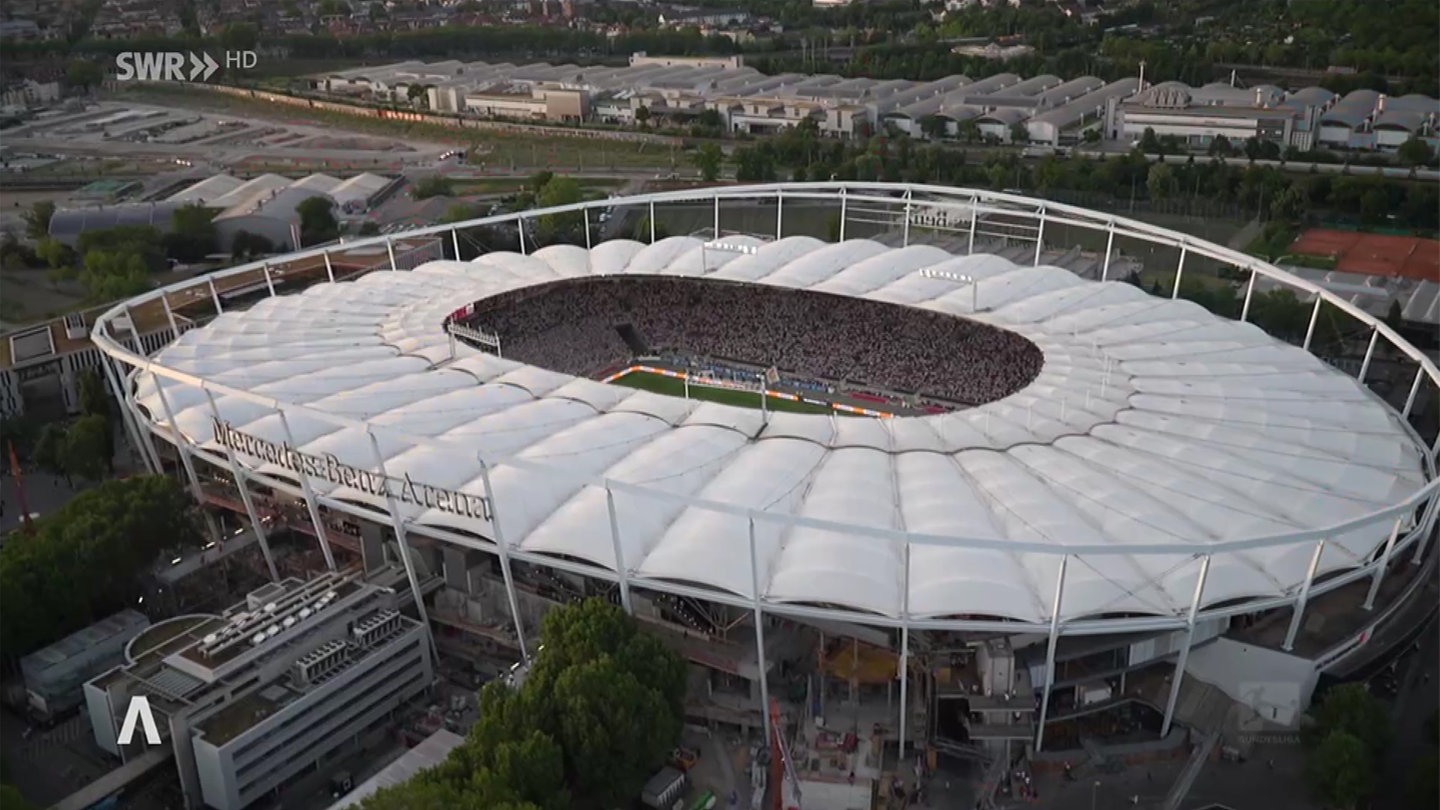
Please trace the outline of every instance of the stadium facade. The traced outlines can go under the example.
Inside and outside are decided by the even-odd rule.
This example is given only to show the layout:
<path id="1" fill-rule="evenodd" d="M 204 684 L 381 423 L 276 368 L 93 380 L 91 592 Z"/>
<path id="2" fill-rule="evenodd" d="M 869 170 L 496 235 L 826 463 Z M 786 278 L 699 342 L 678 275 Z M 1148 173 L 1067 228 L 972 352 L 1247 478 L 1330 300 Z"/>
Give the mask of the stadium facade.
<path id="1" fill-rule="evenodd" d="M 199 500 L 244 511 L 260 535 L 286 507 L 319 543 L 327 567 L 404 565 L 415 607 L 441 647 L 459 631 L 526 656 L 545 605 L 579 595 L 607 595 L 656 628 L 737 699 L 707 718 L 766 725 L 777 657 L 795 663 L 818 631 L 822 675 L 849 681 L 857 728 L 863 715 L 857 683 L 885 693 L 875 733 L 906 747 L 936 734 L 927 717 L 951 691 L 916 662 L 940 656 L 938 638 L 969 649 L 967 668 L 971 742 L 1041 749 L 1058 710 L 1091 703 L 1091 687 L 1154 665 L 1194 672 L 1229 654 L 1230 679 L 1276 680 L 1276 667 L 1220 644 L 1240 626 L 1279 618 L 1273 654 L 1310 662 L 1305 684 L 1287 696 L 1241 694 L 1243 683 L 1215 684 L 1268 721 L 1294 722 L 1320 672 L 1364 644 L 1417 590 L 1436 516 L 1435 454 L 1408 419 L 1440 379 L 1434 364 L 1383 323 L 1323 289 L 1250 256 L 1154 226 L 1040 200 L 984 191 L 901 184 L 809 183 L 668 192 L 495 217 L 373 240 L 386 251 L 376 270 L 338 283 L 325 247 L 183 283 L 120 304 L 97 321 L 93 339 L 109 359 L 104 368 L 150 466 L 183 474 Z M 1040 375 L 1015 393 L 975 407 L 927 416 L 869 419 L 766 412 L 649 394 L 524 364 L 453 340 L 444 326 L 458 307 L 533 284 L 617 274 L 694 277 L 819 291 L 951 314 L 1019 334 L 1045 354 Z M 1315 301 L 1302 345 L 1287 345 L 1247 322 L 1258 291 L 1276 287 Z M 1357 381 L 1309 353 L 1323 307 L 1362 325 L 1366 350 Z M 1179 253 L 1171 290 L 1157 297 L 1118 280 L 1116 239 Z M 397 258 L 396 240 L 437 240 L 458 257 L 469 232 L 518 224 L 519 251 L 416 263 Z M 1186 272 L 1214 274 L 1216 266 L 1243 273 L 1244 307 L 1237 322 L 1179 298 Z M 125 328 L 159 308 L 172 320 L 182 306 L 197 326 L 149 357 L 125 348 Z M 233 311 L 222 306 L 223 289 L 269 282 L 288 260 L 290 290 L 307 273 L 313 285 Z M 584 245 L 534 246 L 527 221 L 572 212 L 585 218 Z M 786 210 L 825 205 L 838 215 L 838 243 L 785 233 Z M 688 236 L 656 238 L 656 211 L 696 205 L 714 209 L 714 224 Z M 602 208 L 649 217 L 650 242 L 602 238 L 591 225 Z M 1344 637 L 1308 643 L 1321 600 L 1356 594 Z M 1381 354 L 1414 367 L 1391 405 L 1364 386 Z M 773 234 L 725 232 L 721 214 L 751 205 L 775 212 Z M 813 682 L 790 699 L 792 716 L 821 717 L 835 692 Z M 1169 734 L 1188 677 L 1172 677 L 1154 700 Z M 859 644 L 882 652 L 878 678 L 863 675 Z M 1064 239 L 1093 244 L 1083 273 L 1056 266 L 1085 252 Z"/>

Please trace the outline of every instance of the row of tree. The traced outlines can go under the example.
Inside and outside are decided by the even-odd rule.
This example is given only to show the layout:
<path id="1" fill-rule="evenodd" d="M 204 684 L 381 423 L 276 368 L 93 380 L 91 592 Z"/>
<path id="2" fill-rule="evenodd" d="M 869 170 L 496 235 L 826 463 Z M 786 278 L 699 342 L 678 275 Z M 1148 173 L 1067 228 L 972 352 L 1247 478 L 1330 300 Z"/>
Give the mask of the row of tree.
<path id="1" fill-rule="evenodd" d="M 1421 232 L 1440 232 L 1440 189 L 1434 184 L 1376 177 L 1292 172 L 1277 168 L 1191 157 L 1186 164 L 1155 164 L 1139 149 L 1128 154 L 1095 158 L 1073 155 L 1026 162 L 1014 153 L 990 154 L 978 160 L 962 148 L 884 135 L 848 141 L 821 138 L 814 126 L 800 126 L 763 141 L 738 147 L 730 156 L 739 182 L 767 182 L 782 179 L 908 182 L 1030 190 L 1048 194 L 1071 192 L 1110 196 L 1116 200 L 1184 198 L 1233 207 L 1239 215 L 1297 221 L 1356 219 L 1364 224 L 1401 226 Z"/>
<path id="2" fill-rule="evenodd" d="M 1336 687 L 1327 692 L 1311 712 L 1312 723 L 1304 728 L 1302 738 L 1306 751 L 1306 777 L 1315 795 L 1327 808 L 1360 808 L 1378 792 L 1380 775 L 1386 772 L 1386 757 L 1394 743 L 1389 711 L 1361 682 Z M 1429 750 L 1420 752 L 1420 767 L 1410 774 L 1410 783 L 1392 793 L 1402 797 L 1408 807 L 1429 807 L 1435 804 L 1440 786 L 1437 780 L 1437 717 L 1433 712 L 1426 722 L 1424 746 Z"/>
<path id="3" fill-rule="evenodd" d="M 162 476 L 141 476 L 105 482 L 79 495 L 57 511 L 36 520 L 33 534 L 13 533 L 0 550 L 0 635 L 0 648 L 6 656 L 21 656 L 134 603 L 141 588 L 138 576 L 150 567 L 164 550 L 199 544 L 203 539 L 192 498 L 175 479 Z"/>
<path id="4" fill-rule="evenodd" d="M 488 684 L 480 693 L 479 719 L 464 741 L 442 764 L 403 784 L 381 790 L 361 805 L 364 810 L 414 810 L 418 808 L 453 808 L 457 810 L 602 810 L 629 805 L 638 796 L 647 778 L 665 763 L 682 730 L 686 677 L 685 663 L 652 634 L 644 633 L 618 608 L 595 598 L 552 610 L 544 619 L 540 644 L 518 689 L 499 681 Z"/>

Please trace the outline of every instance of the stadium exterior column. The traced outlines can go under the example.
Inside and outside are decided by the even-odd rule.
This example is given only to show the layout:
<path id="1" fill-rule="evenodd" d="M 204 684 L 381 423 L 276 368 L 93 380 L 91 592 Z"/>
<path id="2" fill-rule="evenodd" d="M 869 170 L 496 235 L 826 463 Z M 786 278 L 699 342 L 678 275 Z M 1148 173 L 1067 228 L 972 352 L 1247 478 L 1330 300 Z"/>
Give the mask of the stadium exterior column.
<path id="1" fill-rule="evenodd" d="M 899 751 L 899 760 L 904 761 L 908 738 L 908 679 L 909 635 L 909 573 L 911 562 L 911 546 L 906 540 L 902 562 L 901 583 L 901 650 L 899 660 L 898 676 L 900 680 Z"/>
<path id="2" fill-rule="evenodd" d="M 1171 727 L 1180 689 L 1184 676 L 1188 655 L 1193 644 L 1197 616 L 1212 558 L 1207 554 L 1202 560 L 1194 594 L 1187 618 L 1185 638 L 1179 652 L 1172 678 L 1160 734 L 1162 740 L 1168 735 Z"/>
<path id="3" fill-rule="evenodd" d="M 971 220 L 969 228 L 968 241 L 968 248 L 967 255 L 973 255 L 975 247 L 975 239 L 979 216 L 978 207 L 977 209 L 978 197 L 972 203 L 971 212 Z"/>
<path id="4" fill-rule="evenodd" d="M 387 236 L 385 243 L 386 249 L 391 271 L 397 271 L 398 269 L 393 244 L 393 238 Z"/>
<path id="5" fill-rule="evenodd" d="M 1375 573 L 1365 601 L 1362 606 L 1364 610 L 1369 611 L 1373 609 L 1374 601 L 1380 588 L 1389 563 L 1394 546 L 1400 533 L 1404 518 L 1397 518 L 1393 526 L 1376 567 Z"/>
<path id="6" fill-rule="evenodd" d="M 239 463 L 234 450 L 227 444 L 225 448 L 231 475 L 239 491 L 240 498 L 258 542 L 273 582 L 278 582 L 280 578 L 268 543 L 268 539 L 248 488 L 248 477 Z M 207 388 L 206 393 L 214 420 L 220 421 L 221 417 L 213 393 Z"/>
<path id="7" fill-rule="evenodd" d="M 180 331 L 171 307 L 168 300 L 168 294 L 162 292 L 160 299 L 170 328 L 172 333 L 171 340 L 177 340 L 180 336 Z"/>
<path id="8" fill-rule="evenodd" d="M 1357 381 L 1363 384 L 1368 373 L 1380 334 L 1377 328 L 1372 328 L 1372 332 L 1362 364 L 1357 376 Z"/>
<path id="9" fill-rule="evenodd" d="M 164 471 L 154 453 L 154 446 L 148 446 L 146 441 L 147 435 L 139 425 L 138 418 L 134 411 L 132 401 L 125 396 L 124 388 L 119 382 L 123 377 L 112 364 L 118 362 L 102 352 L 101 365 L 105 378 L 120 408 L 123 422 L 137 451 L 151 474 L 158 475 Z"/>
<path id="10" fill-rule="evenodd" d="M 777 187 L 776 192 L 777 213 L 775 241 L 779 241 L 783 236 L 783 188 Z"/>
<path id="11" fill-rule="evenodd" d="M 1240 318 L 1240 322 L 1247 322 L 1257 278 L 1259 274 L 1258 271 L 1252 268 L 1245 295 Z"/>
<path id="12" fill-rule="evenodd" d="M 456 261 L 461 261 L 461 248 L 458 235 L 458 228 L 451 228 L 452 245 Z M 587 241 L 588 239 L 588 227 L 587 228 Z M 588 216 L 588 208 L 587 213 Z M 588 218 L 587 225 L 588 226 Z"/>
<path id="13" fill-rule="evenodd" d="M 906 754 L 908 730 L 907 726 L 908 714 L 908 668 L 909 646 L 909 629 L 908 622 L 902 614 L 901 637 L 901 649 L 899 661 L 900 695 L 899 740 L 899 758 L 902 762 Z"/>
<path id="14" fill-rule="evenodd" d="M 1115 224 L 1113 219 L 1109 221 L 1107 228 L 1107 240 L 1104 258 L 1102 266 L 1101 281 L 1108 281 L 1108 273 L 1112 258 L 1114 240 L 1115 238 Z"/>
<path id="15" fill-rule="evenodd" d="M 301 483 L 302 493 L 306 503 L 307 511 L 315 530 L 328 570 L 334 572 L 336 568 L 334 557 L 326 534 L 325 527 L 318 510 L 316 498 L 308 476 L 299 471 L 296 471 Z M 286 416 L 282 408 L 277 413 L 289 447 L 298 450 L 298 446 Z"/>
<path id="16" fill-rule="evenodd" d="M 1424 378 L 1424 368 L 1422 366 L 1418 368 L 1404 406 L 1402 417 L 1408 419 L 1411 413 L 1419 391 Z"/>
<path id="17" fill-rule="evenodd" d="M 521 255 L 528 255 L 525 240 L 525 233 L 526 219 L 522 216 L 516 220 L 517 228 L 517 232 L 519 251 Z"/>
<path id="18" fill-rule="evenodd" d="M 905 195 L 904 220 L 902 226 L 902 247 L 909 247 L 909 239 L 911 222 L 912 206 L 912 191 L 907 188 Z M 902 747 L 902 758 L 903 756 L 903 745 Z"/>
<path id="19" fill-rule="evenodd" d="M 1317 543 L 1294 607 L 1294 612 L 1282 648 L 1286 652 L 1290 652 L 1293 648 L 1295 639 L 1298 634 L 1306 605 L 1308 601 L 1309 592 L 1315 576 L 1327 541 L 1323 539 Z"/>
<path id="20" fill-rule="evenodd" d="M 335 283 L 334 269 L 329 250 L 327 249 L 322 253 L 329 283 Z"/>
<path id="21" fill-rule="evenodd" d="M 1066 572 L 1068 567 L 1069 555 L 1064 555 L 1057 578 L 1046 656 L 1045 677 L 1036 734 L 1035 748 L 1037 752 L 1043 750 L 1044 731 L 1048 713 L 1048 706 L 1054 682 L 1055 670 L 1055 658 L 1058 641 L 1058 635 Z"/>
<path id="22" fill-rule="evenodd" d="M 1038 267 L 1043 249 L 1043 240 L 1047 216 L 1046 208 L 1042 205 L 1039 211 L 1039 224 L 1037 232 L 1037 240 L 1033 265 Z"/>
<path id="23" fill-rule="evenodd" d="M 650 244 L 654 244 L 656 240 L 655 208 L 653 200 L 648 203 L 648 214 L 649 230 Z"/>
<path id="24" fill-rule="evenodd" d="M 418 617 L 425 629 L 425 633 L 433 663 L 438 666 L 439 660 L 438 651 L 416 574 L 405 528 L 398 509 L 398 504 L 387 482 L 385 489 L 385 497 L 393 528 L 401 551 L 401 556 L 410 586 Z M 388 482 L 389 478 L 384 457 L 372 429 L 367 425 L 366 430 L 381 476 Z M 325 547 L 330 570 L 334 570 L 333 561 L 329 559 L 328 543 Z M 300 479 L 305 480 L 303 473 Z"/>
<path id="25" fill-rule="evenodd" d="M 158 474 L 163 474 L 164 466 L 159 454 L 153 429 L 142 428 L 141 418 L 133 397 L 119 401 L 129 403 L 128 410 L 135 421 L 136 429 L 144 441 L 141 447 L 142 453 L 148 451 L 152 469 Z M 127 302 L 124 317 L 130 328 L 132 349 L 138 354 L 144 357 L 148 354 L 134 325 L 133 309 Z M 134 381 L 124 373 L 125 367 L 119 360 L 112 358 L 116 388 L 122 392 L 131 392 L 130 384 Z M 138 369 L 133 373 L 138 374 Z"/>
<path id="26" fill-rule="evenodd" d="M 178 427 L 169 400 L 157 378 L 156 391 L 161 401 L 162 407 L 166 416 L 168 428 L 189 481 L 192 493 L 197 502 L 204 503 L 204 495 L 195 470 L 188 446 L 188 442 Z"/>
<path id="27" fill-rule="evenodd" d="M 1309 351 L 1317 324 L 1319 313 L 1324 301 L 1323 296 L 1317 293 L 1302 348 Z"/>
<path id="28" fill-rule="evenodd" d="M 207 276 L 207 280 L 209 291 L 211 295 L 212 301 L 215 307 L 217 316 L 223 313 L 223 308 L 221 300 L 219 296 L 213 280 L 213 276 Z"/>
<path id="29" fill-rule="evenodd" d="M 526 663 L 530 661 L 522 621 L 520 614 L 508 550 L 498 515 L 498 500 L 493 486 L 488 463 L 477 453 L 477 458 L 481 466 L 481 475 L 490 507 L 490 519 L 493 537 L 501 562 L 502 572 L 522 659 Z"/>
<path id="30" fill-rule="evenodd" d="M 713 198 L 713 216 L 712 239 L 718 240 L 721 236 L 720 227 L 720 198 L 718 192 Z"/>
<path id="31" fill-rule="evenodd" d="M 754 616 L 758 671 L 762 705 L 761 710 L 762 721 L 767 744 L 774 739 L 769 710 L 770 703 L 764 644 L 763 617 L 758 560 L 755 531 L 755 519 L 752 513 L 747 520 L 748 539 L 752 586 L 752 599 Z"/>
<path id="32" fill-rule="evenodd" d="M 624 558 L 613 491 L 606 480 L 605 485 L 607 506 L 611 537 L 615 555 L 621 604 L 627 615 L 633 615 L 633 610 L 630 594 L 628 568 Z"/>
<path id="33" fill-rule="evenodd" d="M 1173 286 L 1172 295 L 1172 300 L 1177 300 L 1180 291 L 1184 268 L 1188 250 L 1188 245 L 1182 243 L 1175 281 Z"/>
<path id="34" fill-rule="evenodd" d="M 1434 514 L 1437 508 L 1440 508 L 1440 496 L 1434 496 L 1427 505 L 1422 517 L 1421 525 L 1422 530 L 1416 545 L 1416 550 L 1412 560 L 1412 565 L 1419 565 L 1422 561 L 1424 553 L 1429 541 L 1432 530 Z"/>
<path id="35" fill-rule="evenodd" d="M 275 297 L 276 293 L 274 285 L 269 262 L 265 262 L 262 266 L 262 270 L 268 291 L 270 297 Z"/>
<path id="36" fill-rule="evenodd" d="M 840 189 L 840 196 L 841 206 L 838 236 L 838 241 L 844 242 L 846 238 L 846 227 L 848 215 L 848 196 L 847 187 L 843 186 Z"/>
<path id="37" fill-rule="evenodd" d="M 583 224 L 585 239 L 585 246 L 588 252 L 592 247 L 592 240 L 590 214 L 590 209 L 588 206 L 583 209 Z M 457 249 L 457 257 L 458 255 L 458 247 Z"/>

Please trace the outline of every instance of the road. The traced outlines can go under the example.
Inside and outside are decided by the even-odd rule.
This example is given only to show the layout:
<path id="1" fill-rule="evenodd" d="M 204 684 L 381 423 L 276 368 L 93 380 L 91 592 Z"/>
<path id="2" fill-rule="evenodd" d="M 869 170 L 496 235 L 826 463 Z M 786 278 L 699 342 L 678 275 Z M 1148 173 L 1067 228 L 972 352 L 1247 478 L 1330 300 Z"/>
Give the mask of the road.
<path id="1" fill-rule="evenodd" d="M 1395 808 L 1404 807 L 1411 776 L 1422 756 L 1435 756 L 1432 742 L 1426 739 L 1424 726 L 1427 718 L 1440 707 L 1436 678 L 1440 676 L 1440 622 L 1432 618 L 1428 627 L 1418 640 L 1419 650 L 1406 655 L 1400 664 L 1401 686 L 1394 701 L 1391 713 L 1393 737 L 1382 777 L 1379 781 L 1379 792 L 1374 807 Z"/>

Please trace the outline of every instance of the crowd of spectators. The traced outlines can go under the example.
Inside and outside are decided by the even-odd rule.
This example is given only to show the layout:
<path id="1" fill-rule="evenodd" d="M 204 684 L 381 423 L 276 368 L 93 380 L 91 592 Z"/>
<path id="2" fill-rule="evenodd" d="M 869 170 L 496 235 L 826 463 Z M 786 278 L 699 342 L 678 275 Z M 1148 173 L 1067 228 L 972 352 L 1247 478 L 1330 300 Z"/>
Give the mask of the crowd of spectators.
<path id="1" fill-rule="evenodd" d="M 640 355 L 670 352 L 700 358 L 726 359 L 791 375 L 972 405 L 1005 397 L 1032 381 L 1044 364 L 1041 350 L 1019 335 L 967 319 L 919 309 L 823 293 L 701 279 L 617 276 L 559 281 L 515 291 L 478 302 L 470 323 L 498 335 L 506 358 L 575 375 L 588 375 Z"/>

